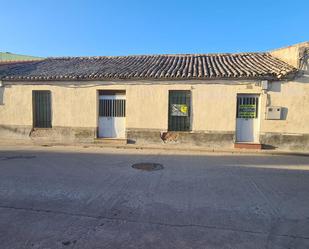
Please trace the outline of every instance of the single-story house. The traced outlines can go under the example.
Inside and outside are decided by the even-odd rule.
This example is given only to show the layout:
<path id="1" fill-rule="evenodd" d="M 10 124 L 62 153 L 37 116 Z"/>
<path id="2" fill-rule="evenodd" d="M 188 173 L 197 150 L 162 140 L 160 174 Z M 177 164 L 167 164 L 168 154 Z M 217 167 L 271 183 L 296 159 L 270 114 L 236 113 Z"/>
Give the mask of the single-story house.
<path id="1" fill-rule="evenodd" d="M 0 63 L 0 139 L 15 139 L 70 142 L 93 142 L 99 139 L 117 139 L 138 144 L 177 144 L 227 148 L 238 147 L 258 148 L 262 145 L 275 148 L 309 151 L 309 71 L 308 66 L 309 42 L 302 43 L 268 52 L 245 53 L 156 55 L 82 57 L 49 58 L 37 61 L 9 63 Z"/>

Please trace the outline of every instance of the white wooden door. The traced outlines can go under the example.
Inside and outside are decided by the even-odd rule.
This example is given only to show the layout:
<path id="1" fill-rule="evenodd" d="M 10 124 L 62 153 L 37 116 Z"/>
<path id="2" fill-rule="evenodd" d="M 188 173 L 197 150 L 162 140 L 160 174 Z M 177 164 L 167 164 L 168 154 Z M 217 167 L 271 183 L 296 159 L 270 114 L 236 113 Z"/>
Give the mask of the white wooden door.
<path id="1" fill-rule="evenodd" d="M 242 95 L 237 95 L 237 103 L 236 124 L 236 142 L 259 143 L 259 95 L 251 95 L 246 94 Z"/>
<path id="2" fill-rule="evenodd" d="M 99 98 L 99 137 L 104 138 L 125 138 L 125 112 L 126 100 L 125 95 L 101 95 Z"/>

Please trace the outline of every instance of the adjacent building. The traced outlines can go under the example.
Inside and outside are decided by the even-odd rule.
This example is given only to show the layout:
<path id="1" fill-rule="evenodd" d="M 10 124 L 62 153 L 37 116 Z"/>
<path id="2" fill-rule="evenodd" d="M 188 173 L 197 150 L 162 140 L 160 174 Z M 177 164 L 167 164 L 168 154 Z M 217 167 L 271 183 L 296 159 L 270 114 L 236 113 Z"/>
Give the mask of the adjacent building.
<path id="1" fill-rule="evenodd" d="M 156 55 L 48 58 L 43 60 L 26 62 L 18 62 L 0 66 L 0 138 L 68 142 L 93 142 L 99 139 L 117 139 L 137 144 L 176 144 L 226 148 L 240 147 L 251 148 L 274 148 L 309 151 L 309 71 L 308 66 L 309 42 L 299 44 L 269 52 L 252 53 Z"/>

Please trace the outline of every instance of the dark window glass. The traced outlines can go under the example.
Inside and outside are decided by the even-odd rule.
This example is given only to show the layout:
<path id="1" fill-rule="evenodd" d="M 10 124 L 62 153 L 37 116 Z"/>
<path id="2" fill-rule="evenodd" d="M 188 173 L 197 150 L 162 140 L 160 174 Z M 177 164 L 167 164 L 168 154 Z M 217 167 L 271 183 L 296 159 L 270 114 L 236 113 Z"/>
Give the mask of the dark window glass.
<path id="1" fill-rule="evenodd" d="M 169 108 L 168 129 L 170 131 L 190 131 L 191 127 L 191 114 L 190 116 L 191 108 L 191 92 L 189 91 L 173 90 L 174 91 L 169 91 Z"/>
<path id="2" fill-rule="evenodd" d="M 104 117 L 125 117 L 126 113 L 125 114 L 126 104 L 126 100 L 124 99 L 100 99 L 99 104 L 99 116 Z"/>
<path id="3" fill-rule="evenodd" d="M 252 97 L 240 96 L 242 97 L 237 97 L 237 104 L 236 117 L 239 118 L 257 118 L 258 116 L 258 104 L 259 98 L 257 97 Z"/>
<path id="4" fill-rule="evenodd" d="M 37 128 L 50 128 L 52 127 L 51 120 L 51 95 L 50 91 L 33 91 L 33 126 Z"/>

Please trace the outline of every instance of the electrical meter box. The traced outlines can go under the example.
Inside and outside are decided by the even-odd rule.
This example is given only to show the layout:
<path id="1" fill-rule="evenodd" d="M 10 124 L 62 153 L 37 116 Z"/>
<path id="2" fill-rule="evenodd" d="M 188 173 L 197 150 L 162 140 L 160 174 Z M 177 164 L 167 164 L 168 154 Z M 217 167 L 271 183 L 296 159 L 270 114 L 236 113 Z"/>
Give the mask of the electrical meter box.
<path id="1" fill-rule="evenodd" d="M 274 106 L 270 106 L 268 107 L 267 108 L 266 115 L 266 119 L 271 120 L 279 120 L 281 119 L 282 107 Z"/>

